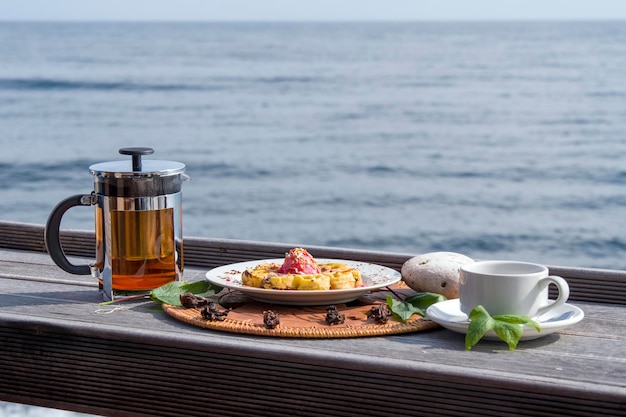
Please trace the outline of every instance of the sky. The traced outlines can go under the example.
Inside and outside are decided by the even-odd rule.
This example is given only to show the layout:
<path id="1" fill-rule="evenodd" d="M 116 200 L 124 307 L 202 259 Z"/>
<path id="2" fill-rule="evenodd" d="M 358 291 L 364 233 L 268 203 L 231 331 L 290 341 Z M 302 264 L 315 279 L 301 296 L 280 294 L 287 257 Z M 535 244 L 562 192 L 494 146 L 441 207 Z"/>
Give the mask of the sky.
<path id="1" fill-rule="evenodd" d="M 52 21 L 363 21 L 424 20 L 585 20 L 626 19 L 626 0 L 307 0 L 89 0 L 0 0 L 0 20 L 9 21 L 21 20 Z"/>

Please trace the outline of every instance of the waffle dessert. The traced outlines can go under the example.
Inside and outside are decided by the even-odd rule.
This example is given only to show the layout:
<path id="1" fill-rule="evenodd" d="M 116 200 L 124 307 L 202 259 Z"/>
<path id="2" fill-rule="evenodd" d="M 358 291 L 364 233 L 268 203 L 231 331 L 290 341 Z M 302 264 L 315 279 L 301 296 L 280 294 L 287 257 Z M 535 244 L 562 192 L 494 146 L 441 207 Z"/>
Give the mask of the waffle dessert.
<path id="1" fill-rule="evenodd" d="M 282 265 L 277 263 L 263 263 L 246 270 L 242 274 L 243 285 L 260 288 L 284 290 L 327 290 L 353 288 L 362 285 L 362 278 L 359 270 L 346 264 L 335 262 L 319 264 L 304 248 L 294 248 L 288 252 Z"/>

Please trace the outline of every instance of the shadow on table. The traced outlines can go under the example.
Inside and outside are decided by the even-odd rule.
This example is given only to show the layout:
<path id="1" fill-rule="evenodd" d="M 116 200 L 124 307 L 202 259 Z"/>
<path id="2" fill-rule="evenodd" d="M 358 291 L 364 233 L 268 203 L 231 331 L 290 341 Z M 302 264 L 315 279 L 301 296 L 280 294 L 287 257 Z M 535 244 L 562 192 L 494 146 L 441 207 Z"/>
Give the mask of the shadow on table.
<path id="1" fill-rule="evenodd" d="M 0 311 L 3 307 L 20 306 L 38 306 L 58 304 L 69 304 L 98 303 L 101 301 L 101 297 L 97 290 L 90 288 L 85 288 L 84 290 L 62 291 L 36 292 L 29 292 L 6 294 L 0 294 Z"/>

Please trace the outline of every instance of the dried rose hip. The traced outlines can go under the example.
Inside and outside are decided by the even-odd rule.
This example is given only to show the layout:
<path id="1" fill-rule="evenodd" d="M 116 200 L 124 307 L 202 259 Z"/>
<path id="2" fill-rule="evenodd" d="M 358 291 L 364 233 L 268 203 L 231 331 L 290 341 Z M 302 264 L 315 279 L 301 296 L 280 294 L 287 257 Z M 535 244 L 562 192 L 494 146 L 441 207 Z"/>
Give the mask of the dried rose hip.
<path id="1" fill-rule="evenodd" d="M 263 320 L 265 327 L 269 329 L 273 329 L 279 325 L 280 323 L 280 319 L 278 313 L 275 312 L 271 310 L 268 310 L 263 312 Z"/>
<path id="2" fill-rule="evenodd" d="M 388 322 L 388 317 L 392 315 L 388 305 L 386 303 L 382 303 L 372 307 L 367 316 L 369 320 L 369 318 L 373 318 L 377 323 L 384 324 Z"/>
<path id="3" fill-rule="evenodd" d="M 187 292 L 179 296 L 182 306 L 186 308 L 195 308 L 202 307 L 208 305 L 209 300 L 199 296 L 194 295 L 193 293 Z"/>
<path id="4" fill-rule="evenodd" d="M 210 302 L 201 310 L 201 314 L 204 319 L 211 321 L 224 321 L 229 312 L 228 310 L 220 311 L 216 304 L 214 302 Z"/>
<path id="5" fill-rule="evenodd" d="M 327 307 L 326 322 L 328 324 L 332 326 L 332 325 L 343 324 L 345 321 L 345 314 L 338 311 L 337 307 L 334 305 L 332 305 Z"/>

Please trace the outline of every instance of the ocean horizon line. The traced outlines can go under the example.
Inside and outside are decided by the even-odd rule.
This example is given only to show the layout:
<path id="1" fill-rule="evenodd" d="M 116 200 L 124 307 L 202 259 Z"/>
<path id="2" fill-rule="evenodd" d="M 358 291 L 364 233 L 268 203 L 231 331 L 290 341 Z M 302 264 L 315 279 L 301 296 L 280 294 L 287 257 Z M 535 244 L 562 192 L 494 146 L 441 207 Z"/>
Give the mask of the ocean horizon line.
<path id="1" fill-rule="evenodd" d="M 101 23 L 105 24 L 112 23 L 149 24 L 170 24 L 183 23 L 202 24 L 206 23 L 213 24 L 249 23 L 254 24 L 262 23 L 275 24 L 352 24 L 421 23 L 538 23 L 587 23 L 626 22 L 626 18 L 607 17 L 603 18 L 507 18 L 487 18 L 475 19 L 471 18 L 427 19 L 214 19 L 159 19 L 60 19 L 53 18 L 41 19 L 6 19 L 0 17 L 0 23 L 66 23 L 70 24 L 93 23 Z"/>

